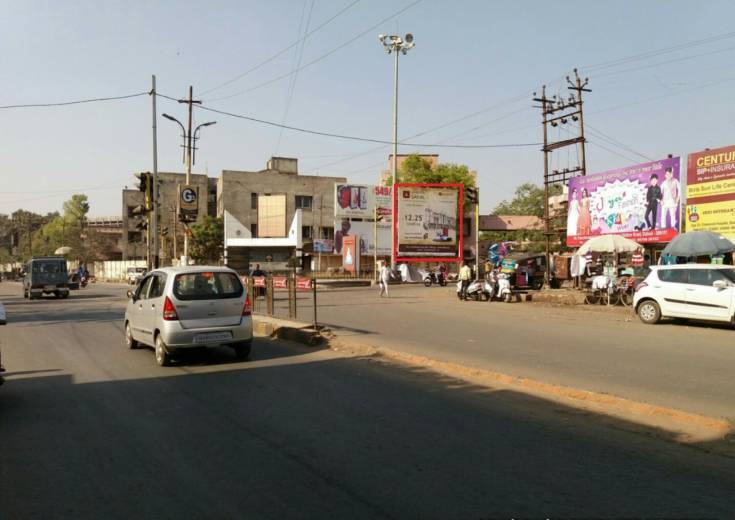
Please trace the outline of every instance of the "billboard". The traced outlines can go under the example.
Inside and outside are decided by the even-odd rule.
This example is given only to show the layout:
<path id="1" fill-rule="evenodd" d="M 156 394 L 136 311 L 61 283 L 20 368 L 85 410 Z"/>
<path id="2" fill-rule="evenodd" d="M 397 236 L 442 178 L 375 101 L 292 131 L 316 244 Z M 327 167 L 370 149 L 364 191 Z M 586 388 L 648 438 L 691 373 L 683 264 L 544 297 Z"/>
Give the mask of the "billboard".
<path id="1" fill-rule="evenodd" d="M 680 157 L 666 159 L 613 170 L 597 174 L 572 178 L 569 183 L 567 222 L 567 246 L 577 247 L 593 236 L 605 234 L 619 234 L 640 243 L 661 243 L 670 241 L 679 233 L 680 227 L 682 190 L 680 182 Z"/>
<path id="2" fill-rule="evenodd" d="M 390 217 L 392 208 L 392 203 L 391 196 L 392 190 L 390 186 L 384 186 L 348 184 L 335 183 L 335 218 L 373 218 L 376 206 L 379 216 Z"/>
<path id="3" fill-rule="evenodd" d="M 360 255 L 374 255 L 375 229 L 375 223 L 364 221 L 351 221 L 348 219 L 335 219 L 335 225 L 334 252 L 341 255 L 342 251 L 344 238 L 348 236 L 354 236 L 359 237 L 360 251 Z M 383 256 L 389 256 L 391 253 L 391 224 L 386 222 L 377 222 L 378 248 L 377 254 Z"/>
<path id="4" fill-rule="evenodd" d="M 687 164 L 687 187 L 686 230 L 705 230 L 719 233 L 731 240 L 735 239 L 735 145 L 721 148 L 689 154 Z"/>
<path id="5" fill-rule="evenodd" d="M 359 272 L 359 265 L 360 257 L 357 253 L 357 236 L 345 236 L 342 243 L 343 268 L 348 272 L 355 274 Z"/>
<path id="6" fill-rule="evenodd" d="M 275 194 L 271 195 L 259 194 L 257 198 L 257 205 L 258 209 L 257 218 L 257 236 L 260 238 L 268 238 L 273 237 L 278 238 L 287 236 L 286 229 L 286 194 Z"/>
<path id="7" fill-rule="evenodd" d="M 462 257 L 462 210 L 463 188 L 461 184 L 396 184 L 394 199 L 396 214 L 394 221 L 394 246 L 396 261 L 460 261 Z"/>

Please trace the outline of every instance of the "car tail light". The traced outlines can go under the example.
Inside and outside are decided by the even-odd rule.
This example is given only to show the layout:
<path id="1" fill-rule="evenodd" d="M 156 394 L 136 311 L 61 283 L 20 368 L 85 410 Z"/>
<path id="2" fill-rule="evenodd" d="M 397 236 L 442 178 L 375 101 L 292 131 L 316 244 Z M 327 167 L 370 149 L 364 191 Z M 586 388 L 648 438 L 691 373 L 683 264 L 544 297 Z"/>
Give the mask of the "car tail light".
<path id="1" fill-rule="evenodd" d="M 252 312 L 252 306 L 251 301 L 248 294 L 247 294 L 244 304 L 242 312 L 242 316 L 251 316 Z"/>
<path id="2" fill-rule="evenodd" d="M 635 288 L 635 292 L 637 292 L 643 288 L 648 286 L 648 284 L 644 281 L 640 283 L 639 283 L 637 287 Z"/>
<path id="3" fill-rule="evenodd" d="M 163 310 L 163 319 L 166 321 L 177 321 L 178 319 L 177 313 L 175 308 L 172 302 L 168 296 L 165 299 Z"/>

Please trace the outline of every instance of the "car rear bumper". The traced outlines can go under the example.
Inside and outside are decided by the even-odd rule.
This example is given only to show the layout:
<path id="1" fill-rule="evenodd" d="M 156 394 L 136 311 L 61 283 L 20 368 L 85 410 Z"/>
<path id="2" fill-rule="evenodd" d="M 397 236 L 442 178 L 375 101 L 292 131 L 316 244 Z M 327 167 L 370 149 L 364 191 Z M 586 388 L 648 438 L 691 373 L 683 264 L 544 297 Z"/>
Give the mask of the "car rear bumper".
<path id="1" fill-rule="evenodd" d="M 190 348 L 215 347 L 240 342 L 248 341 L 252 339 L 252 318 L 243 316 L 240 325 L 225 327 L 215 327 L 192 329 L 186 329 L 182 328 L 180 323 L 175 321 L 168 322 L 164 322 L 160 331 L 163 341 L 169 349 L 173 350 L 177 349 Z M 210 340 L 204 343 L 195 342 L 195 338 L 199 335 L 220 333 L 223 332 L 229 332 L 232 337 L 220 340 Z"/>
<path id="2" fill-rule="evenodd" d="M 60 286 L 49 284 L 42 287 L 32 287 L 29 291 L 33 294 L 52 293 L 56 292 L 63 293 L 68 293 L 70 289 L 66 286 Z"/>

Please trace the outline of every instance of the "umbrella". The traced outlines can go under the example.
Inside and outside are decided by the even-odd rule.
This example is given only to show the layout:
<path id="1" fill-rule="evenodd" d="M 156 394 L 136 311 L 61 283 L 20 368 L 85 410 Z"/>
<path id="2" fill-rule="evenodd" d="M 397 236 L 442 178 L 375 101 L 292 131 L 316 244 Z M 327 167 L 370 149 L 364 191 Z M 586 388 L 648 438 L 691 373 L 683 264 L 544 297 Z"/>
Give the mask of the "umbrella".
<path id="1" fill-rule="evenodd" d="M 664 249 L 662 253 L 666 255 L 686 257 L 693 256 L 718 255 L 730 252 L 735 251 L 735 244 L 720 234 L 708 231 L 693 231 L 681 234 L 674 238 Z"/>
<path id="2" fill-rule="evenodd" d="M 619 235 L 607 234 L 595 237 L 590 239 L 581 246 L 577 252 L 578 255 L 584 255 L 590 252 L 613 253 L 632 252 L 642 248 L 642 246 L 636 242 Z"/>
<path id="3" fill-rule="evenodd" d="M 72 248 L 68 246 L 63 246 L 58 248 L 57 248 L 54 253 L 54 254 L 59 255 L 65 255 L 71 252 Z"/>

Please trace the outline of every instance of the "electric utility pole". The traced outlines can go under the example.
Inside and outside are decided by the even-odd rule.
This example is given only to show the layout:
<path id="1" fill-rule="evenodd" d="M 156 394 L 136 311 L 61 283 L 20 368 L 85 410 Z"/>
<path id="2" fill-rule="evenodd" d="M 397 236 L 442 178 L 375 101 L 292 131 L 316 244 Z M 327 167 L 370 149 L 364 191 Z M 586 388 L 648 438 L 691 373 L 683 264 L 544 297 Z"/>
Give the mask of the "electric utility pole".
<path id="1" fill-rule="evenodd" d="M 190 186 L 191 182 L 192 156 L 192 122 L 193 104 L 202 104 L 201 100 L 193 100 L 193 87 L 190 85 L 189 92 L 189 99 L 178 100 L 179 103 L 184 103 L 188 104 L 188 130 L 186 138 L 187 166 L 185 183 Z M 189 261 L 188 248 L 188 228 L 185 223 L 184 246 L 184 250 L 183 255 L 187 266 Z"/>
<path id="2" fill-rule="evenodd" d="M 152 98 L 152 149 L 153 157 L 152 198 L 153 198 L 152 205 L 153 251 L 153 267 L 156 268 L 160 267 L 160 251 L 159 228 L 159 189 L 157 159 L 157 139 L 156 108 L 156 76 L 152 75 L 152 88 L 151 92 Z"/>
<path id="3" fill-rule="evenodd" d="M 566 185 L 571 178 L 579 175 L 586 176 L 585 138 L 584 133 L 582 92 L 591 92 L 586 86 L 588 82 L 588 78 L 581 80 L 576 69 L 574 69 L 574 80 L 567 76 L 568 89 L 574 91 L 567 99 L 555 95 L 550 98 L 546 97 L 546 85 L 542 86 L 540 98 L 534 91 L 533 100 L 541 104 L 537 108 L 541 107 L 544 143 L 542 150 L 544 154 L 544 223 L 546 270 L 546 282 L 550 283 L 551 265 L 551 237 L 559 234 L 558 226 L 552 226 L 553 221 L 562 215 L 552 216 L 549 201 L 549 191 L 551 186 L 559 184 Z M 577 167 L 550 170 L 551 154 L 554 150 L 576 145 L 580 145 L 580 155 Z M 549 142 L 549 126 L 554 127 L 566 124 L 571 121 L 579 123 L 579 135 L 562 140 L 553 142 Z"/>

